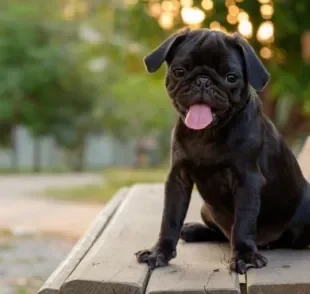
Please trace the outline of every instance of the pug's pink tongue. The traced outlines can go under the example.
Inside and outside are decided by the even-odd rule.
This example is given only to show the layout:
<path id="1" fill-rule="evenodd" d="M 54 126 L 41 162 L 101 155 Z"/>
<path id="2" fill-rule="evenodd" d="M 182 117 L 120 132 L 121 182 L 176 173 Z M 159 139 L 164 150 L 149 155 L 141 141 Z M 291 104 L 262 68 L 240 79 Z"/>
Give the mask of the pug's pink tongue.
<path id="1" fill-rule="evenodd" d="M 195 104 L 190 107 L 185 119 L 185 123 L 188 128 L 198 130 L 206 128 L 207 126 L 211 124 L 213 117 L 212 119 L 212 114 L 211 109 L 208 105 L 202 104 Z"/>

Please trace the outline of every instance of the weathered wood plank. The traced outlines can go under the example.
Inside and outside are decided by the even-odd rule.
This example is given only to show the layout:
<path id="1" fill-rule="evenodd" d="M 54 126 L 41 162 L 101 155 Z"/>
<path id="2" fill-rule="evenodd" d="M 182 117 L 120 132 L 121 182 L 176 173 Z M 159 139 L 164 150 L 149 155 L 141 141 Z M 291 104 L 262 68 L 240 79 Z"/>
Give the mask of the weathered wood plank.
<path id="1" fill-rule="evenodd" d="M 117 193 L 98 215 L 91 224 L 89 228 L 78 242 L 73 248 L 67 257 L 59 266 L 49 278 L 45 283 L 41 289 L 39 290 L 38 294 L 59 294 L 60 288 L 68 277 L 85 255 L 101 233 L 119 206 L 126 196 L 129 188 L 125 188 L 120 189 Z"/>
<path id="2" fill-rule="evenodd" d="M 147 280 L 148 276 L 148 270 L 146 265 L 137 264 L 134 253 L 142 248 L 149 246 L 154 240 L 158 232 L 163 200 L 163 184 L 148 185 L 146 184 L 132 187 L 126 198 L 109 224 L 92 248 L 66 281 L 64 285 L 61 289 L 61 293 L 66 294 L 99 294 L 103 293 L 108 294 L 130 294 L 143 293 L 144 284 Z"/>
<path id="3" fill-rule="evenodd" d="M 310 250 L 300 251 L 286 250 L 277 250 L 273 251 L 265 251 L 264 255 L 268 258 L 269 262 L 266 268 L 256 270 L 252 269 L 247 273 L 247 284 L 248 294 L 306 294 L 310 293 Z M 298 158 L 299 163 L 306 178 L 310 181 L 310 138 L 309 136 Z"/>
<path id="4" fill-rule="evenodd" d="M 266 268 L 254 270 L 250 270 L 247 275 L 247 284 L 248 294 L 306 294 L 310 293 L 310 250 L 299 251 L 287 250 L 264 251 L 264 254 L 268 258 L 269 262 Z"/>
<path id="5" fill-rule="evenodd" d="M 238 277 L 235 273 L 230 274 L 227 265 L 230 254 L 230 249 L 228 244 L 197 243 L 191 244 L 180 241 L 178 245 L 177 258 L 171 261 L 169 267 L 157 269 L 151 275 L 146 294 L 174 294 L 178 293 L 195 294 L 217 293 L 226 294 L 240 293 Z M 187 217 L 187 221 L 201 222 L 200 215 L 201 199 L 199 193 L 193 192 L 191 204 Z"/>
<path id="6" fill-rule="evenodd" d="M 163 205 L 164 184 L 146 184 L 133 187 L 128 196 L 105 231 L 68 279 L 61 290 L 63 294 L 98 294 L 102 293 L 109 294 L 143 294 L 149 273 L 147 267 L 137 263 L 134 254 L 137 250 L 150 247 L 156 240 L 158 235 Z M 154 281 L 162 285 L 166 293 L 209 293 L 231 293 L 238 293 L 238 284 L 236 275 L 229 276 L 225 263 L 227 249 L 221 245 L 181 245 L 178 258 L 173 261 L 169 267 L 155 270 L 152 274 L 151 283 L 147 291 L 151 293 L 156 293 Z M 191 210 L 195 212 L 196 220 L 199 215 L 200 205 L 198 196 L 195 192 Z M 186 292 L 184 289 L 192 289 L 197 292 Z M 183 286 L 179 287 L 181 282 Z M 192 284 L 191 288 L 187 286 Z"/>

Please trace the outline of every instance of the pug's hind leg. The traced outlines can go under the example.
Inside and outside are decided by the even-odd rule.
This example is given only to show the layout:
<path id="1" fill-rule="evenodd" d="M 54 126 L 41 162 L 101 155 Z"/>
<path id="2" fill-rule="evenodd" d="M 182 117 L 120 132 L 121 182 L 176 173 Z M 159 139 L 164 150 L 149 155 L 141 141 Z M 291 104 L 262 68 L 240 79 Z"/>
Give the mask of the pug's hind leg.
<path id="1" fill-rule="evenodd" d="M 191 242 L 222 242 L 227 241 L 227 239 L 222 232 L 218 229 L 212 229 L 205 225 L 200 223 L 187 223 L 182 227 L 180 238 L 186 242 L 190 243 Z"/>
<path id="2" fill-rule="evenodd" d="M 183 229 L 182 227 L 180 238 L 186 242 L 224 242 L 228 241 L 227 237 L 224 235 L 217 225 L 213 222 L 208 209 L 206 205 L 202 205 L 200 213 L 203 223 L 188 223 L 184 224 Z"/>
<path id="3" fill-rule="evenodd" d="M 297 238 L 295 238 L 292 244 L 292 249 L 305 249 L 309 247 L 310 247 L 310 224 L 308 225 L 306 225 L 301 228 L 299 228 L 299 233 Z"/>
<path id="4" fill-rule="evenodd" d="M 290 229 L 292 237 L 292 241 L 291 248 L 296 249 L 304 249 L 310 246 L 310 185 L 308 185 L 307 188 L 307 192 L 305 196 L 296 212 L 291 225 L 291 229 Z"/>

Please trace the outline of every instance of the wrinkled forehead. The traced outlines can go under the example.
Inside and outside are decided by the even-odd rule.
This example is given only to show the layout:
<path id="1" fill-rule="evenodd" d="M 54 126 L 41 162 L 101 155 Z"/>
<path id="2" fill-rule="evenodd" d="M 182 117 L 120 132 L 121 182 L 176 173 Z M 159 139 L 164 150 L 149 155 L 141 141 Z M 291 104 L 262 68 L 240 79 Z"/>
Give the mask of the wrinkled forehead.
<path id="1" fill-rule="evenodd" d="M 219 72 L 224 72 L 235 69 L 236 70 L 242 70 L 242 61 L 241 56 L 236 47 L 232 38 L 218 31 L 212 31 L 205 29 L 203 30 L 189 32 L 185 42 L 183 42 L 178 48 L 173 63 L 194 66 L 200 66 L 204 65 L 212 68 Z"/>

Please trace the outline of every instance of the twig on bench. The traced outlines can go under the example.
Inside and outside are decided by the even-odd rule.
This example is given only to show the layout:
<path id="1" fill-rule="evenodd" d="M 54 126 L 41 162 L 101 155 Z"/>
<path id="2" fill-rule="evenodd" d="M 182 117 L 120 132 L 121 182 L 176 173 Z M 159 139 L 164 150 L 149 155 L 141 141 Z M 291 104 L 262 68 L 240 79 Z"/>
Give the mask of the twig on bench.
<path id="1" fill-rule="evenodd" d="M 147 289 L 148 284 L 152 273 L 154 271 L 152 270 L 149 268 L 148 267 L 148 271 L 146 277 L 142 286 L 142 294 L 145 294 Z"/>
<path id="2" fill-rule="evenodd" d="M 213 271 L 209 276 L 205 286 L 204 285 L 204 290 L 206 294 L 211 294 L 207 289 L 207 287 L 212 277 L 215 273 L 217 271 Z"/>

